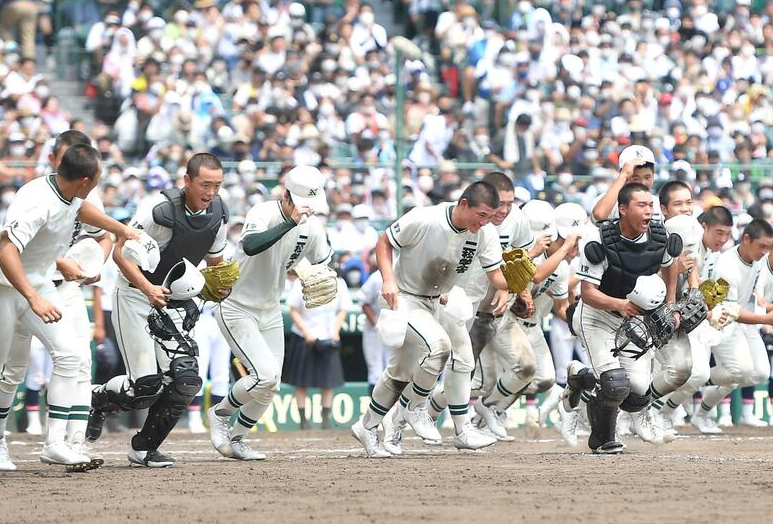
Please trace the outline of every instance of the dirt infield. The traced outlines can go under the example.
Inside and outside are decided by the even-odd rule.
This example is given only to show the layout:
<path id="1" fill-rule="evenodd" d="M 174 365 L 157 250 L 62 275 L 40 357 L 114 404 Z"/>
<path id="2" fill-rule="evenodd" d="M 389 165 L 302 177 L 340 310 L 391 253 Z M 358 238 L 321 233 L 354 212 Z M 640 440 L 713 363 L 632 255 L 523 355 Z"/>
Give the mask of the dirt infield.
<path id="1" fill-rule="evenodd" d="M 124 456 L 130 434 L 108 435 L 98 444 L 107 461 L 101 470 L 72 475 L 38 461 L 40 442 L 25 435 L 9 435 L 9 450 L 20 471 L 0 474 L 0 523 L 61 522 L 89 523 L 122 522 L 266 522 L 616 522 L 769 522 L 773 503 L 773 428 L 756 430 L 738 428 L 718 437 L 701 437 L 690 429 L 674 443 L 659 449 L 628 436 L 628 452 L 620 456 L 595 456 L 586 451 L 567 448 L 552 430 L 516 430 L 517 442 L 498 444 L 486 451 L 458 453 L 448 441 L 441 448 L 428 448 L 412 437 L 406 442 L 407 456 L 378 461 L 365 459 L 356 442 L 344 431 L 287 432 L 261 436 L 253 445 L 270 456 L 267 461 L 247 463 L 222 459 L 212 450 L 205 435 L 192 435 L 184 431 L 174 432 L 165 448 L 179 461 L 173 468 L 161 470 L 130 467 Z"/>

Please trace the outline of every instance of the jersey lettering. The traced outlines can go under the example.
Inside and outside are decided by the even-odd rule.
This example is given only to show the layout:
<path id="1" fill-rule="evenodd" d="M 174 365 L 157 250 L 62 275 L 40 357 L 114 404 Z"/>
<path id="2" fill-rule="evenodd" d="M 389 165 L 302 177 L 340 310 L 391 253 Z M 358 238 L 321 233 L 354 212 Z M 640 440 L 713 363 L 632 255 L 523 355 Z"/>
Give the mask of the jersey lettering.
<path id="1" fill-rule="evenodd" d="M 476 248 L 472 247 L 464 247 L 462 251 L 460 259 L 455 271 L 459 274 L 466 272 L 469 268 L 472 263 L 474 256 L 476 252 Z"/>
<path id="2" fill-rule="evenodd" d="M 289 270 L 290 268 L 296 261 L 300 256 L 306 246 L 307 238 L 306 236 L 301 235 L 296 243 L 293 251 L 290 256 L 287 264 L 285 270 Z"/>

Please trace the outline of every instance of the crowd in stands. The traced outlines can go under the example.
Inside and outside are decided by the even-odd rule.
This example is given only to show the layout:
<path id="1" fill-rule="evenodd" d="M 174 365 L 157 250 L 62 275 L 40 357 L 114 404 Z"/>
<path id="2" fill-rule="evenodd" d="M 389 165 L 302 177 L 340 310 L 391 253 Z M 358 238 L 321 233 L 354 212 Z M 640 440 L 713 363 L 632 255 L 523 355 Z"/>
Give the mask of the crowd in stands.
<path id="1" fill-rule="evenodd" d="M 699 199 L 773 219 L 773 189 L 755 180 L 770 176 L 773 154 L 773 2 L 743 0 L 503 1 L 393 0 L 399 23 L 377 19 L 373 6 L 360 0 L 320 0 L 296 3 L 282 0 L 104 1 L 59 2 L 57 18 L 81 27 L 86 94 L 92 98 L 90 118 L 66 113 L 51 86 L 53 77 L 29 50 L 28 32 L 15 36 L 4 26 L 0 46 L 0 179 L 3 208 L 19 184 L 47 170 L 47 141 L 69 127 L 81 128 L 93 138 L 104 158 L 103 195 L 106 207 L 117 215 L 129 215 L 144 194 L 179 182 L 190 152 L 208 150 L 229 162 L 223 191 L 235 215 L 243 215 L 252 204 L 281 194 L 283 166 L 311 163 L 329 175 L 327 216 L 331 223 L 331 241 L 338 251 L 368 252 L 377 235 L 369 221 L 395 217 L 396 89 L 405 87 L 404 127 L 405 159 L 400 167 L 407 207 L 456 198 L 465 182 L 493 166 L 514 176 L 521 200 L 538 197 L 557 203 L 572 200 L 589 207 L 615 175 L 618 153 L 629 144 L 642 143 L 654 150 L 662 179 L 672 176 L 694 182 Z M 384 26 L 411 37 L 423 53 L 420 60 L 407 60 L 402 78 L 395 77 L 395 54 Z M 3 14 L 31 2 L 4 0 Z"/>

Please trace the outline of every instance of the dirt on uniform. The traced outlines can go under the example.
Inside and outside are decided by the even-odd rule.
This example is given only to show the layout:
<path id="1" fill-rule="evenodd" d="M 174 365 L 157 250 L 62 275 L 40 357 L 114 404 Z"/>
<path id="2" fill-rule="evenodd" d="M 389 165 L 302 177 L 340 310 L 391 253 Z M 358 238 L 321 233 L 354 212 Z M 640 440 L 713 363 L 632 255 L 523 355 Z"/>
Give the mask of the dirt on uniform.
<path id="1" fill-rule="evenodd" d="M 767 429 L 735 429 L 715 437 L 702 437 L 689 428 L 672 444 L 657 448 L 628 436 L 626 453 L 618 456 L 595 456 L 585 448 L 569 449 L 551 429 L 513 431 L 519 440 L 476 452 L 456 452 L 448 438 L 442 447 L 426 447 L 409 433 L 404 457 L 368 461 L 357 443 L 344 430 L 253 434 L 252 445 L 269 456 L 264 462 L 239 462 L 222 458 L 209 445 L 208 436 L 175 431 L 163 449 L 178 460 L 169 470 L 130 467 L 125 456 L 130 434 L 108 435 L 97 444 L 107 462 L 99 471 L 67 474 L 62 468 L 44 465 L 38 461 L 39 438 L 22 435 L 7 436 L 11 455 L 20 470 L 0 473 L 0 523 L 44 522 L 81 523 L 134 522 L 186 523 L 253 522 L 472 522 L 613 522 L 617 524 L 651 522 L 765 522 L 773 512 L 773 428 Z"/>

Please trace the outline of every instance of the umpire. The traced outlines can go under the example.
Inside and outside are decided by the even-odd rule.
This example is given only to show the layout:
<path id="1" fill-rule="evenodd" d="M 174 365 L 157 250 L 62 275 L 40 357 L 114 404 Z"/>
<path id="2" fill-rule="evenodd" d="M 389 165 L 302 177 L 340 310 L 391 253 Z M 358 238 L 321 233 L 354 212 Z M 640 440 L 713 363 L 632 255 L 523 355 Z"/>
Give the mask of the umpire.
<path id="1" fill-rule="evenodd" d="M 113 324 L 128 376 L 119 376 L 94 389 L 87 437 L 91 440 L 99 439 L 106 412 L 150 408 L 142 429 L 131 439 L 130 462 L 149 467 L 170 467 L 175 460 L 157 450 L 174 427 L 201 385 L 195 355 L 173 358 L 148 334 L 148 316 L 152 309 L 166 307 L 170 290 L 161 285 L 171 268 L 185 258 L 196 266 L 206 257 L 208 267 L 222 263 L 226 242 L 228 211 L 218 194 L 223 178 L 222 165 L 216 157 L 207 153 L 198 153 L 189 160 L 184 178 L 184 188 L 167 189 L 143 202 L 131 222 L 132 226 L 142 230 L 158 245 L 160 260 L 152 272 L 142 270 L 136 263 L 122 256 L 122 245 L 117 245 L 113 257 L 120 270 L 113 296 Z"/>
<path id="2" fill-rule="evenodd" d="M 679 256 L 680 246 L 671 245 L 665 228 L 661 222 L 653 219 L 653 199 L 646 186 L 632 182 L 621 189 L 618 199 L 619 219 L 601 223 L 586 236 L 586 244 L 581 253 L 580 269 L 577 275 L 581 282 L 581 299 L 577 306 L 572 324 L 575 331 L 588 352 L 594 373 L 583 376 L 590 382 L 585 388 L 595 387 L 595 394 L 588 403 L 588 413 L 592 429 L 588 444 L 595 453 L 619 454 L 624 447 L 615 437 L 618 408 L 632 413 L 646 409 L 650 402 L 651 353 L 637 359 L 626 355 L 614 356 L 616 333 L 624 319 L 643 314 L 643 310 L 626 298 L 633 290 L 639 277 L 657 274 L 663 268 L 672 266 L 672 254 Z"/>

